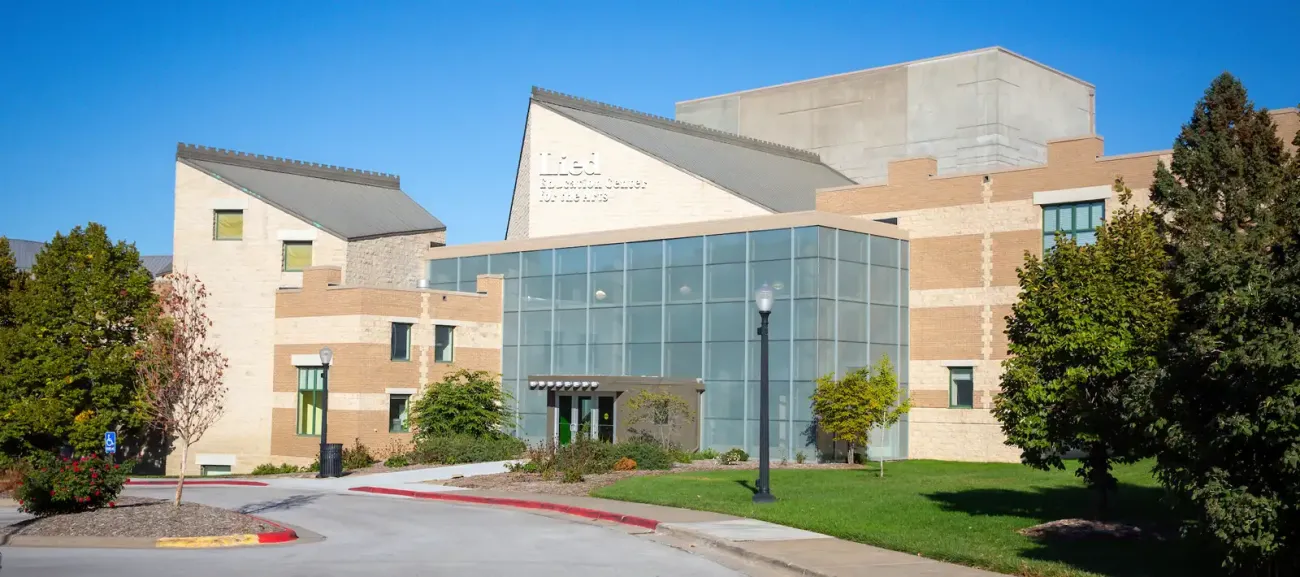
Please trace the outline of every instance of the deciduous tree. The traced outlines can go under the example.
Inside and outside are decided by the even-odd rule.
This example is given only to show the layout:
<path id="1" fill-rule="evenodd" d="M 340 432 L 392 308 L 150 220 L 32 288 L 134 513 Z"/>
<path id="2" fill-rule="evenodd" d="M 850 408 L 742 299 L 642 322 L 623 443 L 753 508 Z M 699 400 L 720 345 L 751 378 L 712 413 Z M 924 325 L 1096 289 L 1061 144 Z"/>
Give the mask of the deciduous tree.
<path id="1" fill-rule="evenodd" d="M 1300 202 L 1295 160 L 1290 161 L 1268 112 L 1254 106 L 1241 82 L 1226 73 L 1212 82 L 1174 143 L 1172 164 L 1159 164 L 1151 194 L 1171 256 L 1170 285 L 1180 306 L 1163 363 L 1166 373 L 1157 386 L 1154 405 L 1160 418 L 1161 444 L 1156 472 L 1163 483 L 1197 512 L 1197 527 L 1222 546 L 1226 565 L 1236 571 L 1289 576 L 1300 573 Z"/>
<path id="2" fill-rule="evenodd" d="M 628 424 L 634 426 L 644 423 L 651 427 L 650 436 L 661 445 L 666 447 L 670 444 L 672 436 L 687 422 L 692 421 L 694 416 L 687 401 L 679 396 L 667 391 L 641 390 L 626 403 L 629 413 Z"/>
<path id="3" fill-rule="evenodd" d="M 212 324 L 206 313 L 207 290 L 199 278 L 182 273 L 172 273 L 164 277 L 159 288 L 159 306 L 161 314 L 151 326 L 141 351 L 138 374 L 142 387 L 143 405 L 153 424 L 163 432 L 164 436 L 177 438 L 182 444 L 180 471 L 173 504 L 179 507 L 182 496 L 189 450 L 223 414 L 226 388 L 222 378 L 229 361 L 216 348 L 207 343 L 207 335 Z"/>
<path id="4" fill-rule="evenodd" d="M 505 404 L 509 399 L 493 374 L 487 371 L 460 369 L 448 375 L 440 382 L 431 384 L 417 400 L 409 406 L 410 419 L 414 426 L 416 439 L 432 436 L 455 435 L 467 435 L 478 437 L 501 435 L 512 423 L 513 414 Z"/>
<path id="5" fill-rule="evenodd" d="M 1009 443 L 1021 449 L 1022 462 L 1037 469 L 1065 469 L 1063 456 L 1074 449 L 1086 452 L 1075 471 L 1098 496 L 1098 512 L 1106 511 L 1109 495 L 1118 485 L 1111 471 L 1112 463 L 1131 463 L 1151 455 L 1150 391 L 1157 372 L 1157 353 L 1165 342 L 1177 305 L 1165 289 L 1167 258 L 1151 212 L 1131 205 L 1132 192 L 1120 180 L 1113 185 L 1122 206 L 1097 231 L 1095 245 L 1080 245 L 1063 234 L 1041 260 L 1029 253 L 1019 271 L 1020 295 L 1008 320 L 1007 333 L 1012 357 L 1005 361 L 1000 391 L 993 408 Z"/>
<path id="6" fill-rule="evenodd" d="M 812 408 L 817 420 L 817 427 L 830 435 L 836 441 L 844 441 L 848 446 L 847 463 L 852 463 L 855 449 L 866 445 L 872 430 L 878 427 L 888 427 L 893 425 L 910 410 L 910 399 L 900 399 L 900 390 L 892 363 L 886 355 L 871 367 L 866 367 L 850 372 L 840 379 L 836 379 L 833 374 L 827 374 L 817 379 L 817 386 L 812 398 Z"/>

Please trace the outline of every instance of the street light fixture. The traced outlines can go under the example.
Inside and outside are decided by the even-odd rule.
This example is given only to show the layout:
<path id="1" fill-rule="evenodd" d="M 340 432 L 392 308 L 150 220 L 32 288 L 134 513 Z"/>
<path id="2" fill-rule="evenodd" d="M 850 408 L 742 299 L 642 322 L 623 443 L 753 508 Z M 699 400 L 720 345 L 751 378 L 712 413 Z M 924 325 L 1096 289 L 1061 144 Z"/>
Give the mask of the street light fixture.
<path id="1" fill-rule="evenodd" d="M 321 408 L 320 439 L 319 468 L 318 477 L 324 477 L 328 476 L 326 464 L 328 416 L 328 375 L 333 356 L 332 350 L 327 346 L 319 350 L 319 357 L 323 368 L 322 377 Z"/>
<path id="2" fill-rule="evenodd" d="M 760 364 L 759 477 L 756 484 L 756 490 L 753 496 L 753 503 L 769 503 L 777 500 L 770 492 L 770 453 L 769 368 L 769 318 L 774 302 L 774 291 L 765 283 L 755 292 L 755 301 L 762 321 L 757 333 L 761 336 Z"/>

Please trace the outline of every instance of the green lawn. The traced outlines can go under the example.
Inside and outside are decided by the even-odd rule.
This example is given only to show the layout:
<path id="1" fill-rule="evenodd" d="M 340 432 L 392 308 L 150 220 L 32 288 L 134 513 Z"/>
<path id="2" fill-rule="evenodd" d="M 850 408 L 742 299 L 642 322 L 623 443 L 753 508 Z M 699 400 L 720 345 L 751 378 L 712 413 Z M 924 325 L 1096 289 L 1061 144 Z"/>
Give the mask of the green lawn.
<path id="1" fill-rule="evenodd" d="M 923 556 L 1024 576 L 1071 576 L 1102 575 L 1134 577 L 1213 575 L 1219 567 L 1198 554 L 1198 549 L 1181 540 L 1103 541 L 1038 543 L 1017 533 L 1018 529 L 1061 518 L 1089 517 L 1093 497 L 1071 471 L 1039 472 L 1022 465 L 923 461 L 888 463 L 884 480 L 873 470 L 772 470 L 772 490 L 779 502 L 759 507 L 750 502 L 756 471 L 744 470 L 634 477 L 592 492 L 594 496 L 726 513 L 755 518 Z M 1149 465 L 1119 467 L 1115 474 L 1122 482 L 1109 519 L 1145 526 L 1176 527 L 1173 516 L 1161 502 L 1163 492 L 1151 477 Z"/>

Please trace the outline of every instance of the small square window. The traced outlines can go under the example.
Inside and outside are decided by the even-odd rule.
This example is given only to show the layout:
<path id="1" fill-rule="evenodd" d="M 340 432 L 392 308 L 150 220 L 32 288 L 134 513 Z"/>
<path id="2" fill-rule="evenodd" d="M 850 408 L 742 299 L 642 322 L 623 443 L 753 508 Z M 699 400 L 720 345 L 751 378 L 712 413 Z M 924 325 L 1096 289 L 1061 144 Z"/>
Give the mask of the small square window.
<path id="1" fill-rule="evenodd" d="M 1097 200 L 1075 203 L 1066 203 L 1043 206 L 1043 219 L 1044 253 L 1055 246 L 1055 234 L 1059 231 L 1080 245 L 1089 245 L 1096 242 L 1096 228 L 1103 224 L 1105 212 L 1105 200 Z"/>
<path id="2" fill-rule="evenodd" d="M 974 391 L 973 386 L 973 367 L 950 367 L 950 408 L 959 408 L 968 409 L 973 408 Z"/>
<path id="3" fill-rule="evenodd" d="M 408 323 L 395 322 L 391 324 L 391 351 L 390 358 L 394 361 L 409 361 L 410 357 L 411 329 L 412 325 Z"/>
<path id="4" fill-rule="evenodd" d="M 243 210 L 215 210 L 213 218 L 213 238 L 216 240 L 241 240 L 243 231 Z"/>
<path id="5" fill-rule="evenodd" d="M 200 465 L 200 476 L 216 476 L 231 475 L 231 466 L 227 465 Z"/>
<path id="6" fill-rule="evenodd" d="M 410 394 L 389 394 L 389 418 L 390 424 L 389 431 L 395 433 L 402 433 L 409 432 L 408 411 Z"/>
<path id="7" fill-rule="evenodd" d="M 444 363 L 449 363 L 453 362 L 454 339 L 454 326 L 435 325 L 435 337 L 434 358 L 435 362 Z"/>
<path id="8" fill-rule="evenodd" d="M 282 261 L 283 265 L 283 271 L 288 272 L 301 272 L 312 265 L 312 243 L 309 241 L 287 241 L 283 243 Z"/>

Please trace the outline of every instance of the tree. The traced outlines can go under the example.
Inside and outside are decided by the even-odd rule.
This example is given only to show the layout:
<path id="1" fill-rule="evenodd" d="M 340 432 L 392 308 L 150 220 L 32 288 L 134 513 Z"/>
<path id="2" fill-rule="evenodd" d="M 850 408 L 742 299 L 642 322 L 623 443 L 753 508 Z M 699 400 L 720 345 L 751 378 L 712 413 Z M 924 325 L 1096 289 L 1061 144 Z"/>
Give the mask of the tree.
<path id="1" fill-rule="evenodd" d="M 433 436 L 466 435 L 477 437 L 497 436 L 503 434 L 505 429 L 512 424 L 512 414 L 505 404 L 509 397 L 503 390 L 493 374 L 487 371 L 460 369 L 448 375 L 440 382 L 431 384 L 419 399 L 409 407 L 410 421 L 414 424 L 417 439 Z"/>
<path id="2" fill-rule="evenodd" d="M 103 226 L 92 223 L 55 236 L 37 257 L 29 279 L 17 274 L 19 288 L 7 291 L 12 325 L 0 330 L 0 441 L 0 454 L 19 456 L 55 451 L 64 443 L 70 443 L 77 451 L 85 453 L 99 449 L 106 431 L 132 434 L 145 423 L 136 403 L 135 354 L 143 323 L 147 323 L 154 301 L 151 278 L 134 247 L 123 242 L 112 243 Z"/>
<path id="3" fill-rule="evenodd" d="M 670 444 L 672 436 L 680 429 L 684 421 L 694 420 L 689 404 L 679 396 L 667 391 L 641 390 L 626 403 L 629 413 L 628 424 L 633 426 L 645 423 L 654 428 L 650 434 L 659 444 L 666 447 Z"/>
<path id="4" fill-rule="evenodd" d="M 182 443 L 181 465 L 173 505 L 179 507 L 181 501 L 189 450 L 223 414 L 226 387 L 223 382 L 223 374 L 228 365 L 227 358 L 207 343 L 207 333 L 212 324 L 206 314 L 207 289 L 197 277 L 181 273 L 173 273 L 164 277 L 159 288 L 159 308 L 161 313 L 148 328 L 148 336 L 143 344 L 137 369 L 146 414 L 166 438 L 175 437 Z"/>
<path id="5" fill-rule="evenodd" d="M 891 361 L 886 355 L 871 367 L 861 368 L 848 373 L 841 379 L 835 379 L 833 374 L 827 374 L 817 379 L 817 386 L 812 398 L 812 407 L 819 428 L 831 435 L 834 441 L 845 441 L 848 447 L 847 462 L 852 464 L 855 448 L 867 445 L 872 428 L 893 426 L 910 408 L 910 399 L 900 399 L 900 390 Z"/>
<path id="6" fill-rule="evenodd" d="M 1009 443 L 1021 449 L 1022 463 L 1038 469 L 1064 469 L 1063 455 L 1073 450 L 1084 451 L 1075 473 L 1097 492 L 1098 514 L 1106 511 L 1109 494 L 1117 489 L 1117 480 L 1111 473 L 1112 463 L 1131 463 L 1150 456 L 1150 392 L 1158 368 L 1157 353 L 1165 342 L 1177 305 L 1165 289 L 1167 257 L 1151 211 L 1131 206 L 1132 191 L 1117 179 L 1114 188 L 1123 206 L 1098 229 L 1094 245 L 1081 245 L 1059 233 L 1055 245 L 1041 260 L 1029 253 L 1018 272 L 1021 292 L 1006 326 L 1011 357 L 1005 361 L 1000 393 L 995 399 L 993 411 Z"/>
<path id="7" fill-rule="evenodd" d="M 16 268 L 16 261 L 11 251 L 10 243 L 6 237 L 0 236 L 0 328 L 14 325 L 12 302 L 14 293 L 21 289 L 20 283 L 24 277 Z"/>
<path id="8" fill-rule="evenodd" d="M 1295 160 L 1290 161 L 1268 112 L 1255 108 L 1241 82 L 1226 73 L 1213 81 L 1174 143 L 1172 165 L 1158 165 L 1151 195 L 1171 257 L 1170 286 L 1180 306 L 1162 362 L 1165 372 L 1154 393 L 1161 442 L 1156 465 L 1157 478 L 1196 512 L 1196 528 L 1222 546 L 1226 566 L 1236 571 L 1275 575 L 1300 573 L 1300 330 L 1300 197 Z"/>

